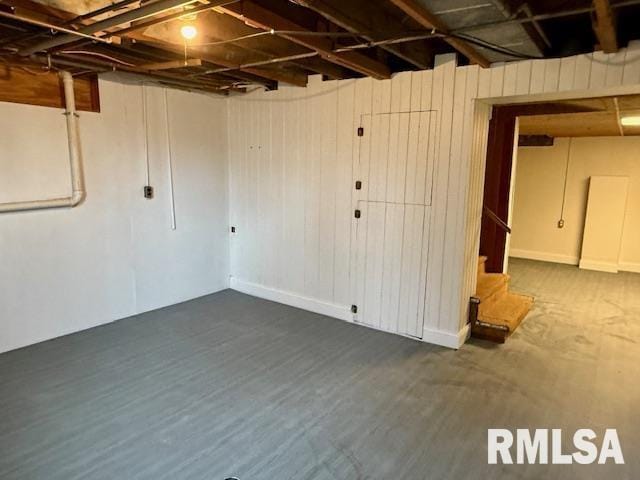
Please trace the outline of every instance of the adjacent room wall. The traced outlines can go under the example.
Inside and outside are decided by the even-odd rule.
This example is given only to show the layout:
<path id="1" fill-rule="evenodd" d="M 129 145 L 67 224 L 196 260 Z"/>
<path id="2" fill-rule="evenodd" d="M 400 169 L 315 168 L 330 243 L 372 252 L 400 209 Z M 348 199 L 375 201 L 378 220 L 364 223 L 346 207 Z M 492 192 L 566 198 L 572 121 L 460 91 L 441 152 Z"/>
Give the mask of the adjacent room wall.
<path id="1" fill-rule="evenodd" d="M 229 99 L 231 222 L 238 230 L 231 243 L 231 287 L 350 321 L 355 320 L 349 309 L 356 295 L 352 248 L 355 235 L 353 212 L 359 198 L 352 188 L 360 163 L 356 132 L 363 115 L 373 112 L 419 111 L 426 107 L 437 111 L 438 132 L 432 203 L 429 207 L 428 262 L 424 279 L 425 291 L 424 327 L 423 340 L 456 348 L 467 338 L 468 300 L 475 290 L 480 218 L 482 209 L 483 153 L 487 148 L 472 141 L 487 129 L 485 106 L 474 103 L 476 99 L 511 97 L 516 101 L 534 95 L 567 92 L 605 94 L 623 86 L 640 87 L 639 43 L 612 55 L 598 53 L 567 58 L 516 62 L 484 69 L 475 65 L 456 68 L 455 56 L 438 56 L 434 71 L 399 73 L 390 80 L 378 81 L 367 79 L 321 82 L 314 78 L 307 89 L 285 87 L 279 90 Z M 385 277 L 384 266 L 375 271 Z"/>
<path id="2" fill-rule="evenodd" d="M 226 101 L 216 97 L 146 86 L 113 76 L 100 79 L 101 113 L 80 113 L 80 130 L 87 186 L 87 201 L 75 209 L 14 213 L 0 215 L 0 351 L 5 351 L 218 291 L 228 286 L 228 208 L 226 133 Z M 65 124 L 61 109 L 0 103 L 0 202 L 33 199 L 68 195 L 70 187 Z M 172 231 L 168 152 L 172 153 L 175 199 L 176 229 Z M 147 177 L 145 146 L 148 142 L 150 181 L 155 188 L 155 198 L 147 201 L 141 193 Z M 143 118 L 143 90 L 147 101 L 147 143 Z M 169 137 L 165 119 L 165 93 L 169 108 Z"/>
<path id="3" fill-rule="evenodd" d="M 511 256 L 578 265 L 580 260 L 590 176 L 622 176 L 629 177 L 627 205 L 624 224 L 619 269 L 640 272 L 640 213 L 636 207 L 640 202 L 640 137 L 587 137 L 583 138 L 558 138 L 553 147 L 519 147 L 516 179 Z M 562 205 L 567 158 L 569 162 L 564 213 L 565 226 L 561 230 L 557 226 Z"/>

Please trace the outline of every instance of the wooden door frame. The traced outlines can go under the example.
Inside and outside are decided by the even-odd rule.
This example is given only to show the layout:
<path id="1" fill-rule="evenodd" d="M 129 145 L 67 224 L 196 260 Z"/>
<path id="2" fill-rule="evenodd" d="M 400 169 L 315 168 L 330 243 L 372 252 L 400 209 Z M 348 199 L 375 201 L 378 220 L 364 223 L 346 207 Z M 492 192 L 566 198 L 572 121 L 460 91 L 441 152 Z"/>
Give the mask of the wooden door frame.
<path id="1" fill-rule="evenodd" d="M 469 309 L 469 300 L 474 294 L 476 290 L 478 259 L 482 221 L 482 214 L 485 186 L 489 138 L 489 125 L 496 107 L 522 107 L 528 105 L 548 103 L 556 101 L 589 99 L 607 96 L 613 96 L 636 95 L 640 94 L 640 85 L 630 85 L 587 90 L 545 93 L 502 97 L 478 98 L 473 100 L 473 136 L 468 168 L 469 172 L 467 187 L 465 235 L 463 257 L 462 297 L 459 328 L 464 328 L 468 321 Z"/>
<path id="2" fill-rule="evenodd" d="M 483 204 L 496 214 L 505 224 L 509 224 L 510 196 L 513 174 L 513 165 L 517 142 L 515 134 L 517 119 L 522 116 L 576 113 L 592 111 L 583 107 L 547 102 L 512 104 L 500 106 L 494 106 L 492 118 L 489 123 L 488 144 L 485 162 L 485 171 Z M 485 266 L 488 273 L 504 273 L 504 269 L 508 234 L 487 217 L 483 215 L 482 222 L 479 253 L 488 257 Z"/>

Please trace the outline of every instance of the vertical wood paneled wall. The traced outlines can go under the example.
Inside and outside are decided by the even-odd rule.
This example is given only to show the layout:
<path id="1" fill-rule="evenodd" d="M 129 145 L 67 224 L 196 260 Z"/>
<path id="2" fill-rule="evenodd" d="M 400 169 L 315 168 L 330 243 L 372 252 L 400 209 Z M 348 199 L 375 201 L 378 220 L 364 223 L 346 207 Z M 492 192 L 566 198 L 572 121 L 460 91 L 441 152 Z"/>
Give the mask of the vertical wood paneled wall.
<path id="1" fill-rule="evenodd" d="M 633 44 L 627 49 L 612 55 L 598 53 L 567 58 L 516 62 L 483 69 L 477 66 L 456 67 L 455 55 L 439 56 L 434 70 L 396 74 L 391 80 L 380 81 L 365 79 L 324 82 L 313 76 L 307 88 L 284 87 L 272 92 L 259 92 L 229 99 L 230 219 L 236 231 L 231 240 L 231 284 L 233 288 L 348 320 L 355 320 L 350 310 L 358 291 L 355 254 L 358 223 L 352 218 L 360 197 L 353 182 L 365 174 L 360 169 L 362 154 L 356 131 L 365 119 L 383 113 L 434 111 L 437 118 L 431 200 L 428 208 L 428 256 L 422 282 L 425 287 L 423 340 L 456 348 L 466 339 L 465 323 L 468 299 L 475 291 L 475 267 L 478 248 L 486 142 L 490 103 L 475 100 L 591 89 L 600 96 L 609 88 L 640 84 L 640 45 Z M 400 320 L 385 318 L 377 327 L 394 331 L 388 324 L 398 324 Z M 376 142 L 372 148 L 389 148 L 388 142 Z"/>

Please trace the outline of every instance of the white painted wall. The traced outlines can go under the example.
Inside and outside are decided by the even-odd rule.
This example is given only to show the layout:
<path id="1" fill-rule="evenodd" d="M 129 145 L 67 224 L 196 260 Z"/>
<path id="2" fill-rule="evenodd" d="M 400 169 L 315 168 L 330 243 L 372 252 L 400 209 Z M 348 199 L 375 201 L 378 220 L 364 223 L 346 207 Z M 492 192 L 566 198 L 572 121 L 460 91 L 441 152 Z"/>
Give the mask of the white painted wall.
<path id="1" fill-rule="evenodd" d="M 635 206 L 640 205 L 640 137 L 595 137 L 591 138 L 557 138 L 553 147 L 522 147 L 518 149 L 518 158 L 511 252 L 511 256 L 578 265 L 581 254 L 590 176 L 608 175 L 629 177 L 629 193 L 625 215 L 619 269 L 640 272 L 640 213 Z M 557 228 L 563 198 L 565 171 L 567 171 L 567 183 L 564 220 L 566 225 L 561 229 Z"/>
<path id="2" fill-rule="evenodd" d="M 223 100 L 170 90 L 171 140 L 175 163 L 177 230 L 172 232 L 168 195 L 166 131 L 163 116 L 163 90 L 149 89 L 149 136 L 153 183 L 157 188 L 157 199 L 150 202 L 140 196 L 145 179 L 144 138 L 141 110 L 141 87 L 105 80 L 101 82 L 103 113 L 82 115 L 81 122 L 89 195 L 87 203 L 77 210 L 0 216 L 0 350 L 10 349 L 225 288 L 230 271 L 232 288 L 352 321 L 350 310 L 357 289 L 353 251 L 358 228 L 352 213 L 359 199 L 354 193 L 353 181 L 362 174 L 356 132 L 363 114 L 435 110 L 437 121 L 430 202 L 424 208 L 426 265 L 418 281 L 424 293 L 422 340 L 456 348 L 466 339 L 468 300 L 475 287 L 488 107 L 475 99 L 507 102 L 547 99 L 556 92 L 570 92 L 576 96 L 640 90 L 640 66 L 638 45 L 614 55 L 596 54 L 558 60 L 528 61 L 482 69 L 477 66 L 456 67 L 454 55 L 439 56 L 435 70 L 400 74 L 385 82 L 368 79 L 322 82 L 315 78 L 306 90 L 292 87 Z M 0 131 L 12 133 L 2 137 L 2 172 L 11 171 L 11 176 L 2 176 L 1 200 L 14 200 L 23 187 L 30 196 L 65 192 L 66 170 L 63 124 L 59 111 L 0 103 Z M 227 213 L 237 229 L 227 256 Z M 404 319 L 384 317 L 377 328 L 401 324 Z M 229 158 L 229 203 L 227 197 L 225 159 Z"/>
<path id="3" fill-rule="evenodd" d="M 437 149 L 433 175 L 433 196 L 429 211 L 428 262 L 422 281 L 426 285 L 423 340 L 456 348 L 466 339 L 468 300 L 475 288 L 484 165 L 487 110 L 484 104 L 477 106 L 475 99 L 504 102 L 545 99 L 558 92 L 573 92 L 576 97 L 620 92 L 625 88 L 640 91 L 640 46 L 636 44 L 614 55 L 599 53 L 563 59 L 524 61 L 482 69 L 477 66 L 456 67 L 453 56 L 439 56 L 435 70 L 400 74 L 385 82 L 368 79 L 322 82 L 315 79 L 306 89 L 284 88 L 276 92 L 258 93 L 229 100 L 231 223 L 239 228 L 231 243 L 231 287 L 347 320 L 355 320 L 349 309 L 356 296 L 353 241 L 357 234 L 353 219 L 354 202 L 358 199 L 353 188 L 360 160 L 356 132 L 362 115 L 374 112 L 419 111 L 426 105 L 438 112 Z M 401 319 L 384 319 L 393 325 Z"/>
<path id="4" fill-rule="evenodd" d="M 142 117 L 142 86 L 113 76 L 100 79 L 102 113 L 80 113 L 80 127 L 88 194 L 85 204 L 72 210 L 53 210 L 0 215 L 0 351 L 5 351 L 218 291 L 228 286 L 228 218 L 226 100 L 213 97 L 167 89 L 169 111 L 171 149 L 173 158 L 177 230 L 171 230 L 167 132 L 165 118 L 165 89 L 145 86 L 148 112 L 148 135 L 151 183 L 155 186 L 156 198 L 148 201 L 141 194 L 146 181 L 145 128 Z M 69 173 L 64 118 L 61 110 L 0 102 L 0 202 L 68 195 Z"/>

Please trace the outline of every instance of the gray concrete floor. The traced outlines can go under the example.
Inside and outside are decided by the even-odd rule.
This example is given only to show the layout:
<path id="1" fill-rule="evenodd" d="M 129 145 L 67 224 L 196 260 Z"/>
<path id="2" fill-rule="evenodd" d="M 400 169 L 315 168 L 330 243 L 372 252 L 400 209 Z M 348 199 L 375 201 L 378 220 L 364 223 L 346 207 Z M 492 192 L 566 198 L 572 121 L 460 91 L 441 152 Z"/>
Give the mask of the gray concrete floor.
<path id="1" fill-rule="evenodd" d="M 0 355 L 0 479 L 222 479 L 234 475 L 242 480 L 311 479 L 565 479 L 576 478 L 640 479 L 639 459 L 640 355 L 640 275 L 584 272 L 570 267 L 515 260 L 512 264 L 513 288 L 538 297 L 533 311 L 506 345 L 498 346 L 474 340 L 455 352 L 228 291 Z M 604 428 L 617 428 L 627 464 L 623 466 L 487 466 L 486 429 L 491 428 L 563 428 L 568 442 L 576 428 L 592 428 L 601 435 Z"/>

